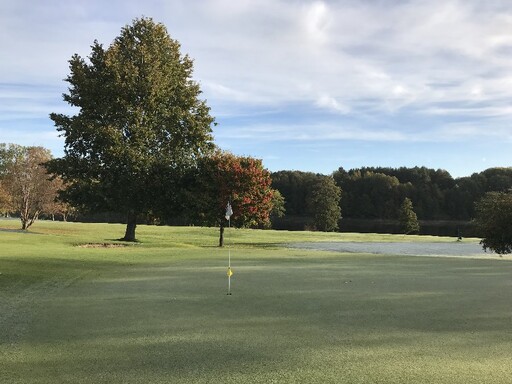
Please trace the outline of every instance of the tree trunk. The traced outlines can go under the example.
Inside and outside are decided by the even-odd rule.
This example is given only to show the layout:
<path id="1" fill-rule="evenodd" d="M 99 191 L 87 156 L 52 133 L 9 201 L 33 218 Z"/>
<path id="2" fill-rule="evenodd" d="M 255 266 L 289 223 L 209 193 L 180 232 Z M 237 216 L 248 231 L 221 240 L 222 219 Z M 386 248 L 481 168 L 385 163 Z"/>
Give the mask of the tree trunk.
<path id="1" fill-rule="evenodd" d="M 33 214 L 32 218 L 27 212 L 21 214 L 20 218 L 22 223 L 22 230 L 28 230 L 29 227 L 38 219 L 39 211 L 37 211 Z"/>
<path id="2" fill-rule="evenodd" d="M 137 221 L 137 214 L 133 212 L 129 212 L 127 216 L 127 224 L 124 238 L 120 239 L 123 241 L 128 241 L 132 242 L 136 241 L 135 234 L 136 227 Z"/>
<path id="3" fill-rule="evenodd" d="M 224 243 L 224 225 L 223 221 L 221 221 L 220 228 L 219 246 L 219 247 L 223 247 Z"/>
<path id="4" fill-rule="evenodd" d="M 26 204 L 25 203 L 20 213 L 20 218 L 22 225 L 22 230 L 27 230 L 29 226 L 29 218 L 28 209 L 26 206 Z"/>

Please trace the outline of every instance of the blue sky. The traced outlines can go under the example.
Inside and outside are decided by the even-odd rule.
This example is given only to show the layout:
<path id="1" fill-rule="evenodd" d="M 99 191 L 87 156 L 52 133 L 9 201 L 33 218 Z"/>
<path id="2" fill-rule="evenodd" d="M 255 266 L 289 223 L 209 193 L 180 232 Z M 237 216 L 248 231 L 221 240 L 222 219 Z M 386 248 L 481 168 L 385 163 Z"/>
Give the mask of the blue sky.
<path id="1" fill-rule="evenodd" d="M 423 166 L 446 169 L 455 177 L 466 176 L 490 167 L 512 166 L 512 1 L 399 0 L 327 0 L 323 1 L 275 0 L 238 0 L 60 1 L 0 0 L 0 142 L 47 146 L 57 157 L 63 155 L 63 143 L 48 116 L 51 112 L 72 113 L 60 96 L 67 89 L 63 79 L 69 74 L 68 61 L 75 52 L 84 57 L 90 55 L 90 46 L 95 39 L 108 46 L 126 24 L 143 15 L 165 24 L 171 36 L 182 44 L 182 51 L 195 60 L 194 79 L 199 82 L 218 125 L 214 130 L 216 144 L 237 154 L 260 158 L 271 171 L 293 169 L 328 174 L 340 167 L 347 169 L 364 166 Z"/>

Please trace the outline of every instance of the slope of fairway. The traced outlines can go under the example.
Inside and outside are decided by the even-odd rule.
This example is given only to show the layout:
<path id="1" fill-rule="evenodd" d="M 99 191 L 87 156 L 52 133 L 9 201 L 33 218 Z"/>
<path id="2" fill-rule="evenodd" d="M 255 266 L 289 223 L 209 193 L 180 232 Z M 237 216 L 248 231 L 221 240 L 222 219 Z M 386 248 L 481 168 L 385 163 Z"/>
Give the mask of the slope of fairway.
<path id="1" fill-rule="evenodd" d="M 232 280 L 233 296 L 227 296 L 227 250 L 216 247 L 218 229 L 198 228 L 138 227 L 139 244 L 105 248 L 123 234 L 121 225 L 38 222 L 29 233 L 18 233 L 16 221 L 0 221 L 0 382 L 11 383 L 451 383 L 509 383 L 512 376 L 512 305 L 510 299 L 512 264 L 509 260 L 417 257 L 342 253 L 282 248 L 277 244 L 318 241 L 403 241 L 404 236 L 327 234 L 321 233 L 233 230 L 227 232 L 234 273 Z M 413 237 L 415 241 L 432 241 L 432 238 Z M 435 239 L 448 242 L 455 239 Z"/>

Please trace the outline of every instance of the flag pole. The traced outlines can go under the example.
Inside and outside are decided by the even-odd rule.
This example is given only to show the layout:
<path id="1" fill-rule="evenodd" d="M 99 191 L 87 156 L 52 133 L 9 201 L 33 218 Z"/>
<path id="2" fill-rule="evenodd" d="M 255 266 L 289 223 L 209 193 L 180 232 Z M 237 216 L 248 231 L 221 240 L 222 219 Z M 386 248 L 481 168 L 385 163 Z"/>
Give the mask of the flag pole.
<path id="1" fill-rule="evenodd" d="M 232 275 L 231 268 L 231 264 L 230 249 L 230 245 L 228 241 L 228 243 L 228 284 L 228 291 L 227 295 L 231 295 L 231 273 Z M 231 232 L 229 231 L 230 227 L 230 217 L 228 220 L 228 232 Z"/>
<path id="2" fill-rule="evenodd" d="M 231 263 L 230 246 L 228 241 L 226 241 L 228 250 L 228 268 L 227 272 L 228 280 L 228 290 L 227 295 L 231 295 L 231 277 L 233 273 L 231 269 Z M 232 208 L 230 202 L 228 202 L 226 209 L 226 213 L 225 217 L 228 221 L 228 229 L 230 229 L 230 218 L 233 213 Z"/>

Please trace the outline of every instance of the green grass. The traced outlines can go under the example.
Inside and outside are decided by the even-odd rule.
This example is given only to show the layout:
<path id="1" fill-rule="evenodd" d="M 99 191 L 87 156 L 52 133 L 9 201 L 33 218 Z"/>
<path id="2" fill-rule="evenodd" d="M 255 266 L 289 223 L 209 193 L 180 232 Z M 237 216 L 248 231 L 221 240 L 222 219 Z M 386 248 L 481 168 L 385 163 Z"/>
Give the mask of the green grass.
<path id="1" fill-rule="evenodd" d="M 237 230 L 227 232 L 235 275 L 232 279 L 233 295 L 227 297 L 227 249 L 216 248 L 218 230 L 207 228 L 138 227 L 137 234 L 142 243 L 122 248 L 82 248 L 75 245 L 90 243 L 112 243 L 124 233 L 121 225 L 37 222 L 28 233 L 15 232 L 20 223 L 3 219 L 0 223 L 0 352 L 0 383 L 465 383 L 509 383 L 512 376 L 512 307 L 510 299 L 512 264 L 509 260 L 386 256 L 332 253 L 281 248 L 277 244 L 298 241 L 433 241 L 428 237 Z M 435 241 L 455 241 L 451 237 Z"/>

